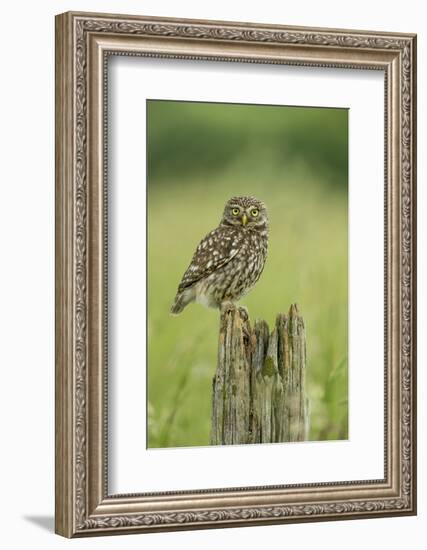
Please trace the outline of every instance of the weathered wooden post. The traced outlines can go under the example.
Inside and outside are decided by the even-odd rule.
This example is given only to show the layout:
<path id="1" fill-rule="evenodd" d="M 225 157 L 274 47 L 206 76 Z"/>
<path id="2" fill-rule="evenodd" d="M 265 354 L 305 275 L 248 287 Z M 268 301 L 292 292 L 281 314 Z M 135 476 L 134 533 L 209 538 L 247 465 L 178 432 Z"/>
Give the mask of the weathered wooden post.
<path id="1" fill-rule="evenodd" d="M 211 445 L 284 442 L 308 440 L 309 427 L 309 406 L 305 390 L 306 356 L 305 328 L 303 319 L 299 314 L 296 304 L 291 306 L 288 315 L 278 314 L 275 326 L 271 334 L 266 321 L 256 320 L 252 329 L 246 310 L 232 304 L 228 304 L 221 310 L 217 367 L 213 383 Z"/>

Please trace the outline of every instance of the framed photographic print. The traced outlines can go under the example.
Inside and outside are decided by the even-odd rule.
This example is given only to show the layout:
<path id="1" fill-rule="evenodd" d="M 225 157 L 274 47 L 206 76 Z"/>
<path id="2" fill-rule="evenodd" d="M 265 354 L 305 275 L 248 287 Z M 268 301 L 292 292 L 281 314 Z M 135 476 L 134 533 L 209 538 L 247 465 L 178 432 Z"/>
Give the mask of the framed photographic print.
<path id="1" fill-rule="evenodd" d="M 416 514 L 416 273 L 415 190 L 416 37 L 410 34 L 306 28 L 69 12 L 56 17 L 56 532 L 68 537 Z"/>

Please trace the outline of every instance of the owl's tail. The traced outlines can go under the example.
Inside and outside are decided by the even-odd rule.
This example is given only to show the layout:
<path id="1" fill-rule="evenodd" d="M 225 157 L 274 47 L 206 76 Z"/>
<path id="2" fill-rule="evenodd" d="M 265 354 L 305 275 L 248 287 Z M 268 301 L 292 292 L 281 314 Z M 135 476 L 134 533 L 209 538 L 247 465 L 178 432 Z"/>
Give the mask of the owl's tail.
<path id="1" fill-rule="evenodd" d="M 170 310 L 170 314 L 176 315 L 180 314 L 188 304 L 194 300 L 194 293 L 193 289 L 187 289 L 177 293 L 173 304 Z"/>

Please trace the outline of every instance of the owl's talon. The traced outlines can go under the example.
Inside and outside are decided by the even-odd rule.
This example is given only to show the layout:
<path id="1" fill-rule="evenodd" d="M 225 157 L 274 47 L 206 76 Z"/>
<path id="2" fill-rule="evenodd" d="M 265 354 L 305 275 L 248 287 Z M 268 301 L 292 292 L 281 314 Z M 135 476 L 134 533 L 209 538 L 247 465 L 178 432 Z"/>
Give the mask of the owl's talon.
<path id="1" fill-rule="evenodd" d="M 228 313 L 234 310 L 235 309 L 235 305 L 233 302 L 229 301 L 225 301 L 221 303 L 220 307 L 221 313 Z"/>
<path id="2" fill-rule="evenodd" d="M 247 321 L 249 318 L 249 314 L 248 309 L 244 306 L 239 306 L 239 311 L 240 317 L 241 317 L 243 321 Z"/>

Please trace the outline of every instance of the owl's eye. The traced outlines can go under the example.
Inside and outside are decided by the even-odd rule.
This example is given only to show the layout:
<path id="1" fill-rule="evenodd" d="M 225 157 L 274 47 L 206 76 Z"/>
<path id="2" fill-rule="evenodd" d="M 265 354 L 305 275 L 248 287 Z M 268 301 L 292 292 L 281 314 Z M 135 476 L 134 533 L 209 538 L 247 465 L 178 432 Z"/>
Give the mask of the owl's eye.
<path id="1" fill-rule="evenodd" d="M 240 211 L 240 209 L 235 207 L 235 208 L 232 209 L 232 214 L 235 216 L 239 215 Z"/>
<path id="2" fill-rule="evenodd" d="M 252 217 L 257 217 L 259 214 L 259 210 L 257 209 L 252 209 L 251 212 Z"/>

